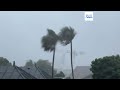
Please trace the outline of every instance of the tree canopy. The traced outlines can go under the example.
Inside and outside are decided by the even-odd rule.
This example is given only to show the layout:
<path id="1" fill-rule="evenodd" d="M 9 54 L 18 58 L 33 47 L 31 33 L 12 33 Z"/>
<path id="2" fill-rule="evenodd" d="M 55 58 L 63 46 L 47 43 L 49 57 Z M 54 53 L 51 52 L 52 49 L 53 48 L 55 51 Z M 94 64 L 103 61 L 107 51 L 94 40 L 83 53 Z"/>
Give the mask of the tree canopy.
<path id="1" fill-rule="evenodd" d="M 114 56 L 114 55 L 110 56 L 106 56 L 102 58 L 94 59 L 96 60 L 92 61 L 91 67 L 90 71 L 91 70 L 93 74 L 93 79 L 120 79 L 120 56 L 118 55 Z"/>
<path id="2" fill-rule="evenodd" d="M 36 64 L 36 66 L 43 70 L 50 75 L 51 75 L 52 69 L 51 63 L 47 60 L 45 60 L 39 59 L 38 61 L 34 62 L 32 60 L 28 60 L 25 65 L 26 66 L 32 66 Z M 56 70 L 54 70 L 55 75 L 56 74 Z"/>
<path id="3" fill-rule="evenodd" d="M 65 77 L 65 74 L 61 71 L 54 76 L 56 77 Z"/>
<path id="4" fill-rule="evenodd" d="M 33 66 L 34 64 L 32 60 L 28 60 L 25 65 L 25 66 L 29 67 L 27 66 Z"/>
<path id="5" fill-rule="evenodd" d="M 70 43 L 72 41 L 76 34 L 75 30 L 71 27 L 64 26 L 66 27 L 63 27 L 58 35 L 59 37 L 59 39 L 62 45 L 66 45 Z"/>
<path id="6" fill-rule="evenodd" d="M 42 49 L 43 47 L 45 51 L 53 51 L 55 48 L 56 43 L 57 45 L 58 37 L 54 31 L 50 29 L 47 29 L 48 32 L 47 35 L 43 36 L 41 41 L 42 43 Z"/>
<path id="7" fill-rule="evenodd" d="M 46 72 L 50 75 L 53 73 L 51 73 L 52 71 L 52 67 L 51 63 L 47 60 L 40 60 L 42 59 L 38 60 L 36 63 L 36 67 L 37 66 Z M 56 74 L 56 70 L 54 70 L 55 75 Z"/>
<path id="8" fill-rule="evenodd" d="M 1 66 L 12 65 L 6 58 L 0 57 L 0 66 L 3 65 Z"/>

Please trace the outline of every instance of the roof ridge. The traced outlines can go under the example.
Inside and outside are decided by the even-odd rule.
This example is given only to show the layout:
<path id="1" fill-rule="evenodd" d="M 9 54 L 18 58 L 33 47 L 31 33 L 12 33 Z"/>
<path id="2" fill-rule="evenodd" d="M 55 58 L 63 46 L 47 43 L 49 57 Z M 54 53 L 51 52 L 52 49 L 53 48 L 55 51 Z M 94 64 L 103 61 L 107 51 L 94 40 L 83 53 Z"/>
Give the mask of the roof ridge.
<path id="1" fill-rule="evenodd" d="M 32 75 L 21 68 L 17 66 L 16 65 L 17 68 L 24 77 L 27 78 L 28 78 L 29 75 L 30 79 L 38 79 Z M 21 73 L 21 72 L 22 72 L 23 73 Z"/>

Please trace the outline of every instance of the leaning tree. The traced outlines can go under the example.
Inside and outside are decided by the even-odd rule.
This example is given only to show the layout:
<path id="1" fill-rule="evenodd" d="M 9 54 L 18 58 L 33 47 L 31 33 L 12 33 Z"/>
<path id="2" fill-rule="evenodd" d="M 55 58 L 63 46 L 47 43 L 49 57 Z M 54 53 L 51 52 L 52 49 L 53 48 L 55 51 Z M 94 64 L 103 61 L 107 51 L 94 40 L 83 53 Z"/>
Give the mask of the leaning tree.
<path id="1" fill-rule="evenodd" d="M 56 45 L 59 38 L 58 37 L 54 31 L 50 29 L 47 29 L 48 32 L 47 35 L 43 36 L 41 42 L 42 40 L 42 46 L 44 49 L 44 51 L 48 51 L 52 52 L 53 50 L 53 54 L 52 67 L 52 78 L 54 78 L 54 65 L 55 53 Z"/>
<path id="2" fill-rule="evenodd" d="M 63 46 L 70 44 L 71 54 L 70 52 L 71 60 L 71 65 L 73 80 L 74 78 L 73 66 L 72 53 L 72 41 L 74 38 L 76 34 L 75 30 L 71 27 L 69 27 L 65 26 L 67 27 L 63 27 L 58 35 L 59 37 L 59 39 L 62 45 L 65 45 Z"/>

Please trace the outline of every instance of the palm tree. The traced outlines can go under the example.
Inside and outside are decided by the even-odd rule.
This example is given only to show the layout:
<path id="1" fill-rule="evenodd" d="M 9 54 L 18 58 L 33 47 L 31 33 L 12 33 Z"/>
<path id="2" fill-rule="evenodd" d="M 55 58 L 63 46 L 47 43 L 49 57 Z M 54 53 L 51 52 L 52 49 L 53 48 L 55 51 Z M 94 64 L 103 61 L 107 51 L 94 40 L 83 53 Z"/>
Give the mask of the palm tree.
<path id="1" fill-rule="evenodd" d="M 53 55 L 52 68 L 52 78 L 54 78 L 54 61 L 55 55 L 55 51 L 56 47 L 55 49 L 58 39 L 58 37 L 54 31 L 50 29 L 47 29 L 48 33 L 47 35 L 43 36 L 41 42 L 42 40 L 42 46 L 44 49 L 44 51 L 48 51 L 52 52 L 53 50 Z"/>
<path id="2" fill-rule="evenodd" d="M 58 35 L 62 45 L 66 45 L 70 44 L 71 54 L 70 52 L 71 60 L 71 64 L 72 74 L 73 80 L 74 78 L 73 66 L 72 53 L 72 41 L 76 34 L 73 28 L 69 27 L 63 27 L 60 32 L 59 35 Z"/>

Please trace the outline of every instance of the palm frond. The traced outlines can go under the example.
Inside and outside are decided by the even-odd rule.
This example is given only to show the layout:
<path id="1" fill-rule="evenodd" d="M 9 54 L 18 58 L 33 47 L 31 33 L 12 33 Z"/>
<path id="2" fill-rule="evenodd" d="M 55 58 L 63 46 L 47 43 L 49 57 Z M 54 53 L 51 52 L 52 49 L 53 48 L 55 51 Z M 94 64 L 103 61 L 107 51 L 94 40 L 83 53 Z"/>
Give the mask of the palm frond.
<path id="1" fill-rule="evenodd" d="M 68 26 L 64 27 L 63 27 L 58 35 L 59 37 L 60 42 L 64 45 L 66 45 L 70 43 L 72 41 L 76 34 L 73 28 L 71 27 L 66 27 Z"/>
<path id="2" fill-rule="evenodd" d="M 42 45 L 42 47 L 43 47 L 45 51 L 53 51 L 55 48 L 55 46 L 58 40 L 58 37 L 54 31 L 50 29 L 47 29 L 48 32 L 47 35 L 43 36 L 41 41 Z"/>

